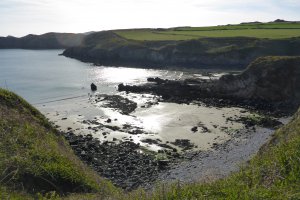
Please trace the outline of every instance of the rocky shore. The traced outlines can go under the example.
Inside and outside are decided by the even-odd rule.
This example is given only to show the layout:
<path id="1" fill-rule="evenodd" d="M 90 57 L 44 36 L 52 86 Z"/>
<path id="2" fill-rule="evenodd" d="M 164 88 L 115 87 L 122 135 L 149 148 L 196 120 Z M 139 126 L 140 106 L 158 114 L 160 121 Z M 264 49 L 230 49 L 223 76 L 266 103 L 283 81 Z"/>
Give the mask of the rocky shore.
<path id="1" fill-rule="evenodd" d="M 219 126 L 231 138 L 225 142 L 212 142 L 210 150 L 197 150 L 197 147 L 188 139 L 182 139 L 172 138 L 170 142 L 165 143 L 158 139 L 145 138 L 141 140 L 142 144 L 157 145 L 163 149 L 156 151 L 149 150 L 140 144 L 135 142 L 131 137 L 149 134 L 139 127 L 135 127 L 128 124 L 125 126 L 120 126 L 112 125 L 113 120 L 107 119 L 103 119 L 104 123 L 97 122 L 97 119 L 91 120 L 83 120 L 83 124 L 88 125 L 87 129 L 92 131 L 96 134 L 102 133 L 104 139 L 99 139 L 93 134 L 74 134 L 72 129 L 63 134 L 77 156 L 96 171 L 103 177 L 112 181 L 113 184 L 128 191 L 142 187 L 148 189 L 153 188 L 156 182 L 170 183 L 175 181 L 192 182 L 197 179 L 201 180 L 208 176 L 219 178 L 226 176 L 232 171 L 236 170 L 238 164 L 249 159 L 270 136 L 275 128 L 283 124 L 274 118 L 253 115 L 252 117 L 247 117 L 239 116 L 226 118 L 227 123 L 238 122 L 244 124 L 245 128 L 238 130 L 231 131 L 226 127 Z M 93 103 L 116 110 L 125 115 L 133 112 L 137 106 L 134 102 L 124 97 L 117 95 L 108 95 L 98 94 L 93 97 Z M 211 130 L 204 125 L 199 123 L 197 126 L 191 127 L 190 134 L 210 134 Z M 115 138 L 111 141 L 105 139 L 109 135 L 114 135 L 114 131 L 120 131 L 132 135 L 128 138 L 119 139 Z M 241 154 L 237 152 L 246 146 L 248 147 Z M 155 79 L 156 81 L 167 83 L 165 80 Z"/>
<path id="2" fill-rule="evenodd" d="M 149 78 L 147 84 L 137 86 L 120 84 L 117 90 L 122 91 L 140 93 L 151 93 L 161 96 L 164 101 L 180 103 L 189 103 L 193 101 L 200 101 L 210 106 L 237 106 L 270 113 L 279 116 L 291 114 L 299 107 L 300 97 L 300 82 L 298 77 L 300 76 L 300 57 L 264 57 L 258 59 L 251 63 L 245 71 L 238 75 L 224 75 L 218 80 L 165 80 L 158 78 Z"/>
<path id="3" fill-rule="evenodd" d="M 271 136 L 276 129 L 289 120 L 281 117 L 289 115 L 299 102 L 300 93 L 299 80 L 299 57 L 286 57 L 272 58 L 268 57 L 256 60 L 245 71 L 238 75 L 226 75 L 218 79 L 198 79 L 170 80 L 158 78 L 148 78 L 148 83 L 141 85 L 126 85 L 121 83 L 118 87 L 119 93 L 112 95 L 96 93 L 89 97 L 86 103 L 101 114 L 91 115 L 89 119 L 83 117 L 75 118 L 79 125 L 77 129 L 68 128 L 65 137 L 72 147 L 75 154 L 102 176 L 110 180 L 117 186 L 129 191 L 140 187 L 151 189 L 157 181 L 165 183 L 176 182 L 192 182 L 212 180 L 225 177 L 234 171 L 238 170 L 238 166 L 248 161 Z M 57 118 L 67 121 L 67 117 L 58 115 Z M 155 129 L 152 124 L 163 130 Z M 143 96 L 150 96 L 139 101 Z M 157 123 L 168 121 L 164 124 Z M 288 68 L 289 73 L 284 72 Z"/>
<path id="4" fill-rule="evenodd" d="M 179 181 L 182 182 L 189 182 L 204 181 L 206 178 L 213 179 L 221 178 L 238 169 L 238 165 L 250 159 L 252 155 L 256 153 L 261 145 L 265 143 L 270 137 L 276 128 L 287 122 L 288 120 L 279 121 L 275 120 L 248 121 L 242 118 L 235 119 L 227 119 L 228 121 L 241 120 L 245 123 L 245 129 L 228 132 L 231 138 L 223 143 L 213 143 L 211 150 L 204 151 L 194 150 L 194 145 L 188 139 L 177 139 L 172 144 L 183 149 L 182 153 L 176 151 L 178 150 L 167 144 L 163 144 L 158 140 L 146 139 L 141 142 L 161 145 L 164 149 L 157 152 L 147 150 L 138 143 L 131 141 L 114 140 L 110 142 L 106 141 L 101 141 L 90 134 L 86 135 L 76 135 L 71 131 L 66 133 L 62 133 L 72 148 L 75 154 L 88 165 L 91 167 L 103 177 L 111 181 L 115 185 L 129 191 L 142 187 L 148 189 L 154 188 L 156 182 L 171 183 Z"/>
<path id="5" fill-rule="evenodd" d="M 99 140 L 95 139 L 90 135 L 83 136 L 81 135 L 75 135 L 71 132 L 67 133 L 64 137 L 68 140 L 76 155 L 78 156 L 102 176 L 112 181 L 117 186 L 127 190 L 131 190 L 136 188 L 142 184 L 153 182 L 158 175 L 159 170 L 163 170 L 165 166 L 155 160 L 154 156 L 146 154 L 140 152 L 140 146 L 132 142 L 122 142 L 118 144 L 106 142 L 101 143 Z"/>
<path id="6" fill-rule="evenodd" d="M 157 158 L 159 154 L 147 150 L 138 144 L 130 141 L 117 141 L 111 142 L 105 141 L 101 141 L 90 134 L 86 135 L 76 135 L 72 132 L 68 132 L 66 133 L 62 133 L 70 145 L 77 156 L 101 175 L 101 176 L 110 180 L 117 186 L 129 191 L 142 186 L 143 187 L 148 188 L 155 183 L 160 173 L 169 169 L 171 165 L 172 165 L 186 159 L 191 159 L 192 153 L 179 155 L 174 149 L 161 151 L 159 152 L 167 155 L 163 158 Z M 191 144 L 188 141 L 186 144 L 181 145 L 186 147 Z M 154 141 L 145 141 L 148 142 L 156 142 Z"/>

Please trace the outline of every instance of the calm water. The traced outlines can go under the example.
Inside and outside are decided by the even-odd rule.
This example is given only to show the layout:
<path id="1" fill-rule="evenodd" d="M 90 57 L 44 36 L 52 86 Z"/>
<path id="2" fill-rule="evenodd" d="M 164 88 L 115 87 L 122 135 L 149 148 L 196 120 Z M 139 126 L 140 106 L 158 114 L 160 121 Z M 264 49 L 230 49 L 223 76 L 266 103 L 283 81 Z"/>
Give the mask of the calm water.
<path id="1" fill-rule="evenodd" d="M 180 78 L 183 74 L 182 72 L 158 70 L 152 70 L 116 67 L 97 67 L 72 59 L 67 58 L 63 56 L 57 56 L 64 50 L 24 50 L 14 49 L 12 50 L 0 50 L 0 87 L 8 89 L 17 93 L 33 104 L 43 103 L 49 101 L 53 101 L 65 98 L 69 98 L 88 94 L 89 90 L 89 85 L 93 82 L 98 85 L 98 91 L 102 93 L 112 93 L 116 92 L 116 88 L 119 83 L 132 83 L 137 84 L 145 82 L 147 77 L 157 76 L 167 78 Z"/>

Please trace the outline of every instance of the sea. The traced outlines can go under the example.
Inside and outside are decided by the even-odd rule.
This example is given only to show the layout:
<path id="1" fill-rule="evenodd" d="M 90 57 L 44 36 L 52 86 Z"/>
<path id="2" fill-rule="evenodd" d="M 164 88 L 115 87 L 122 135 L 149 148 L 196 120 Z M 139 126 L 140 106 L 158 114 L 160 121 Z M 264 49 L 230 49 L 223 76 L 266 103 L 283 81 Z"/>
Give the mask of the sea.
<path id="1" fill-rule="evenodd" d="M 121 83 L 130 84 L 140 84 L 146 82 L 148 77 L 160 77 L 174 79 L 183 77 L 184 73 L 179 71 L 160 70 L 119 67 L 94 66 L 89 63 L 85 63 L 59 55 L 64 50 L 32 50 L 10 49 L 8 50 L 0 50 L 0 87 L 11 90 L 24 98 L 32 104 L 37 104 L 45 102 L 71 98 L 88 94 L 90 90 L 90 84 L 95 83 L 101 92 L 109 94 L 116 92 L 117 85 Z"/>

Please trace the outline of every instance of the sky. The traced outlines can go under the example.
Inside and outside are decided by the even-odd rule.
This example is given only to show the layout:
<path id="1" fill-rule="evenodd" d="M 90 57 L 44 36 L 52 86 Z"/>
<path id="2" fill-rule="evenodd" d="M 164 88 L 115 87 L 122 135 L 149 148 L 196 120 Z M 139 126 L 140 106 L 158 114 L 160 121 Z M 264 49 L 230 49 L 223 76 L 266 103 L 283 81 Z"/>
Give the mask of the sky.
<path id="1" fill-rule="evenodd" d="M 10 35 L 19 37 L 29 34 L 42 34 L 48 32 L 69 32 L 78 33 L 104 30 L 134 28 L 166 28 L 180 26 L 206 26 L 230 24 L 236 24 L 241 22 L 260 21 L 265 22 L 277 19 L 282 19 L 294 21 L 300 21 L 300 0 L 0 0 L 0 36 L 5 36 Z"/>

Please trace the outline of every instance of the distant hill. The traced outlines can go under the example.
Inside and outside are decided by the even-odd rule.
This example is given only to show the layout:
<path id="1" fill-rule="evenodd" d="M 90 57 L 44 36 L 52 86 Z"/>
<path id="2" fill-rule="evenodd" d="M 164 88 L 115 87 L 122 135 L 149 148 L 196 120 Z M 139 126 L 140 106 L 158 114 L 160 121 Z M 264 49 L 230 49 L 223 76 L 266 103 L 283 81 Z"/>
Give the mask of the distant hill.
<path id="1" fill-rule="evenodd" d="M 82 43 L 83 39 L 85 36 L 84 34 L 62 33 L 45 33 L 47 34 L 39 35 L 32 35 L 32 34 L 19 38 L 14 37 L 10 36 L 6 37 L 0 37 L 0 49 L 10 49 L 14 48 L 29 49 L 64 49 L 70 47 L 76 46 L 80 46 Z"/>

